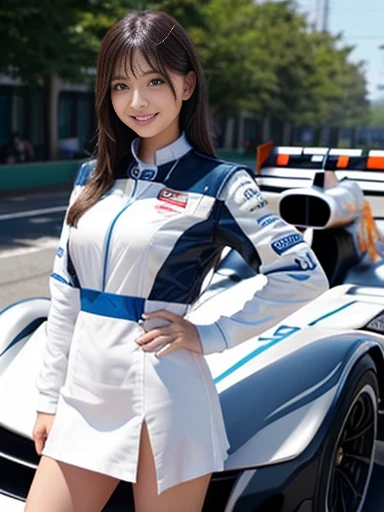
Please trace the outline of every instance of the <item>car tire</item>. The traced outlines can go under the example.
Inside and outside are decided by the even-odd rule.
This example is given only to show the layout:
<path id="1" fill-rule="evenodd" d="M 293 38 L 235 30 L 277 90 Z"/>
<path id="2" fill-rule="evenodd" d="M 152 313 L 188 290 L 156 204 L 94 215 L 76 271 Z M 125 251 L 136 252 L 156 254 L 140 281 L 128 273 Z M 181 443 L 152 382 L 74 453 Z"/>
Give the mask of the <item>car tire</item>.
<path id="1" fill-rule="evenodd" d="M 320 459 L 318 471 L 318 479 L 314 496 L 314 512 L 361 512 L 367 493 L 373 467 L 375 442 L 377 434 L 379 391 L 375 363 L 369 355 L 364 355 L 351 371 L 339 397 L 337 407 L 325 441 Z"/>

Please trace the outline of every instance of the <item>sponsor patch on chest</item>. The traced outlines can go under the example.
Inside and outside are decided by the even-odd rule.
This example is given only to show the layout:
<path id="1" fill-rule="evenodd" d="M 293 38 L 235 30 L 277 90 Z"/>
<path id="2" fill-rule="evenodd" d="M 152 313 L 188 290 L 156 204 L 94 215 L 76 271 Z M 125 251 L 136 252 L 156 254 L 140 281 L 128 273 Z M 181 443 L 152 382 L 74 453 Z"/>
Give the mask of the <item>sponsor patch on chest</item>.
<path id="1" fill-rule="evenodd" d="M 158 196 L 158 200 L 181 208 L 186 208 L 188 203 L 188 194 L 183 192 L 179 192 L 168 188 L 164 188 L 159 192 Z"/>

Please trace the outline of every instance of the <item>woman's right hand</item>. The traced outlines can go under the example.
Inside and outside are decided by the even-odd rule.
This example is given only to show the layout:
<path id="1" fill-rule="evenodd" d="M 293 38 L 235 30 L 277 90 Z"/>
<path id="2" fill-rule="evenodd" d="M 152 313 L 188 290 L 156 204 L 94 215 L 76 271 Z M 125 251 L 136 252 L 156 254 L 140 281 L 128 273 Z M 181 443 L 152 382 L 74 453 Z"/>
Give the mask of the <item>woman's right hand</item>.
<path id="1" fill-rule="evenodd" d="M 50 432 L 55 416 L 56 415 L 52 414 L 38 412 L 36 421 L 33 430 L 32 436 L 35 444 L 35 448 L 38 455 L 42 455 L 41 454 L 45 445 L 46 440 Z"/>

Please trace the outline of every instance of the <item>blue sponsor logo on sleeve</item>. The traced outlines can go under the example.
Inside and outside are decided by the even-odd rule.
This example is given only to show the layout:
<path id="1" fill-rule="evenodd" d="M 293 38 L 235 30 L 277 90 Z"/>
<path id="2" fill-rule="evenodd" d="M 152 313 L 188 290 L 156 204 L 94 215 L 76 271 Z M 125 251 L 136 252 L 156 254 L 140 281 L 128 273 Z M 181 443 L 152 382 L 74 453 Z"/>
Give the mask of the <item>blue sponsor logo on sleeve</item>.
<path id="1" fill-rule="evenodd" d="M 64 249 L 62 247 L 58 247 L 57 251 L 57 255 L 60 259 L 62 257 L 64 253 Z"/>
<path id="2" fill-rule="evenodd" d="M 275 222 L 280 219 L 280 217 L 276 215 L 271 214 L 267 214 L 258 219 L 257 222 L 261 227 L 265 227 Z"/>
<path id="3" fill-rule="evenodd" d="M 273 242 L 271 245 L 272 249 L 279 255 L 283 254 L 285 252 L 296 245 L 300 244 L 300 243 L 304 242 L 303 237 L 298 233 L 293 233 L 291 234 L 286 236 Z"/>
<path id="4" fill-rule="evenodd" d="M 267 202 L 258 189 L 254 187 L 248 187 L 245 191 L 244 189 L 243 195 L 245 202 L 250 201 L 252 202 L 252 206 L 251 211 L 252 211 L 256 208 L 260 209 L 264 208 L 267 204 Z"/>

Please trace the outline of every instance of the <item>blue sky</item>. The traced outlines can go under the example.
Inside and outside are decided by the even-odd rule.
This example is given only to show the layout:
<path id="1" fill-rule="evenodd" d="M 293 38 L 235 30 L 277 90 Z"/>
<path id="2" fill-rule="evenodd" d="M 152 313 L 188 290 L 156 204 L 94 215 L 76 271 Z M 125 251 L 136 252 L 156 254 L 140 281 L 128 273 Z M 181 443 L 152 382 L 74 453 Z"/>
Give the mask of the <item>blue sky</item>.
<path id="1" fill-rule="evenodd" d="M 366 74 L 370 99 L 384 98 L 384 91 L 378 91 L 377 86 L 380 80 L 384 86 L 384 50 L 378 50 L 379 45 L 384 43 L 384 0 L 328 0 L 330 5 L 329 18 L 329 30 L 333 33 L 343 32 L 345 42 L 356 46 L 351 58 L 356 61 L 361 60 L 366 61 Z M 302 11 L 308 12 L 310 19 L 314 19 L 317 13 L 316 7 L 326 0 L 296 0 Z"/>

